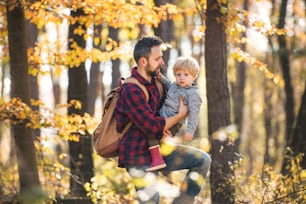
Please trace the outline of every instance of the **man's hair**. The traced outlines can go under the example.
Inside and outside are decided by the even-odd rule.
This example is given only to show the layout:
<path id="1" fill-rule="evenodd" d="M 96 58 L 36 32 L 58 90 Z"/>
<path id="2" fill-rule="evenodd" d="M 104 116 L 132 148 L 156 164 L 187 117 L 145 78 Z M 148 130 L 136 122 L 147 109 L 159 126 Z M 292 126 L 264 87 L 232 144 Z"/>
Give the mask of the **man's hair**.
<path id="1" fill-rule="evenodd" d="M 159 46 L 164 43 L 163 42 L 159 37 L 155 36 L 148 36 L 146 37 L 142 37 L 136 44 L 134 50 L 134 59 L 137 64 L 138 62 L 138 60 L 142 57 L 148 58 L 150 56 L 151 52 L 151 48 L 155 46 Z"/>
<path id="2" fill-rule="evenodd" d="M 179 71 L 183 70 L 188 72 L 195 78 L 197 78 L 199 73 L 199 70 L 200 68 L 198 63 L 197 60 L 191 57 L 179 57 L 176 61 L 173 67 L 173 74 L 175 75 L 176 72 Z"/>

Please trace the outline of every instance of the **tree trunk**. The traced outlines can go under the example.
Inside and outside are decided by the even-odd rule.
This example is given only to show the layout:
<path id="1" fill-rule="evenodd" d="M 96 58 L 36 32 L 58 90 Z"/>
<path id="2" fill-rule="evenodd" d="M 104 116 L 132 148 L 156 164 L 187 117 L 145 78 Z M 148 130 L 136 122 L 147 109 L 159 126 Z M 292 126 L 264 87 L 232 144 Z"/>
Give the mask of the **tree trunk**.
<path id="1" fill-rule="evenodd" d="M 32 23 L 28 20 L 26 20 L 26 24 L 27 44 L 27 49 L 33 47 L 35 47 L 35 43 L 37 42 L 38 34 L 38 30 L 36 25 Z M 35 100 L 39 100 L 39 90 L 37 76 L 29 75 L 30 91 L 30 98 Z M 35 137 L 41 136 L 40 135 L 40 129 L 35 129 L 37 130 L 34 130 Z M 35 106 L 31 108 L 37 111 L 40 109 L 36 106 Z"/>
<path id="2" fill-rule="evenodd" d="M 86 197 L 86 192 L 83 186 L 85 182 L 90 182 L 90 180 L 93 176 L 93 164 L 91 143 L 91 139 L 92 139 L 90 135 L 80 135 L 80 142 L 69 141 L 70 165 L 71 170 L 70 185 L 71 195 L 74 196 Z M 83 115 L 87 107 L 87 76 L 85 68 L 85 62 L 82 62 L 79 67 L 69 67 L 68 74 L 69 81 L 68 88 L 68 102 L 74 99 L 80 101 L 82 104 L 82 108 L 79 110 L 72 108 L 68 109 L 68 115 L 76 114 Z M 78 23 L 72 25 L 70 25 L 68 37 L 69 39 L 69 49 L 73 49 L 71 47 L 72 40 L 77 43 L 79 47 L 85 48 L 86 42 L 83 35 L 78 35 L 74 34 L 74 29 L 80 26 L 86 30 L 85 26 Z M 71 16 L 75 17 L 84 15 L 83 10 L 79 9 L 76 11 L 71 11 Z"/>
<path id="3" fill-rule="evenodd" d="M 11 10 L 7 7 L 8 36 L 10 63 L 11 77 L 11 97 L 18 97 L 22 99 L 22 101 L 29 105 L 30 103 L 29 74 L 28 76 L 27 48 L 26 40 L 25 19 L 23 9 L 20 4 Z M 32 188 L 40 188 L 39 176 L 38 175 L 34 143 L 34 131 L 26 127 L 24 123 L 16 125 L 12 125 L 17 154 L 18 168 L 20 189 L 20 193 L 24 193 Z"/>
<path id="4" fill-rule="evenodd" d="M 272 148 L 270 143 L 275 141 L 272 134 L 273 131 L 271 130 L 273 129 L 272 122 L 273 106 L 272 101 L 273 97 L 273 89 L 271 86 L 269 80 L 268 82 L 264 82 L 264 103 L 265 101 L 264 115 L 265 135 L 266 135 L 265 140 L 265 149 L 264 160 L 264 164 L 271 165 L 272 165 L 272 160 L 273 156 L 272 152 Z"/>
<path id="5" fill-rule="evenodd" d="M 285 104 L 286 120 L 286 130 L 285 134 L 286 142 L 288 145 L 288 141 L 292 140 L 292 133 L 294 121 L 294 100 L 292 84 L 291 85 L 290 67 L 289 54 L 286 43 L 286 36 L 282 35 L 278 36 L 279 49 L 279 53 L 280 65 L 282 69 L 284 81 L 285 83 L 285 92 L 286 100 Z M 278 27 L 279 29 L 283 29 L 285 25 L 286 14 L 287 4 L 287 0 L 282 0 L 281 5 L 279 19 Z M 286 167 L 289 163 L 285 159 L 283 163 L 282 172 L 283 174 L 287 174 Z"/>
<path id="6" fill-rule="evenodd" d="M 279 117 L 277 119 L 274 117 L 277 113 L 276 112 L 282 104 L 282 100 L 279 101 L 282 90 L 278 89 L 275 85 L 271 80 L 264 80 L 264 113 L 265 135 L 265 147 L 264 160 L 264 164 L 270 165 L 272 168 L 276 168 L 279 160 L 279 155 L 283 155 L 283 149 L 281 143 L 281 134 L 283 123 Z M 270 68 L 273 73 L 278 71 L 275 70 L 279 67 L 277 61 L 278 57 L 276 47 L 274 44 L 273 36 L 267 36 L 268 40 L 271 51 L 271 55 L 266 55 L 266 61 Z M 277 10 L 276 1 L 271 1 L 272 6 L 271 9 L 270 18 L 273 19 Z"/>
<path id="7" fill-rule="evenodd" d="M 118 58 L 112 60 L 112 81 L 111 88 L 114 88 L 118 86 L 118 80 L 121 75 L 120 70 L 120 59 Z M 118 42 L 119 41 L 118 36 L 119 29 L 111 27 L 109 27 L 109 37 Z"/>
<path id="8" fill-rule="evenodd" d="M 299 153 L 303 153 L 305 155 L 304 156 L 301 163 L 301 167 L 304 169 L 306 169 L 306 83 L 305 85 L 304 92 L 302 98 L 299 113 L 297 119 L 296 125 L 294 130 L 292 140 L 288 141 L 288 146 L 292 148 L 292 150 L 295 155 Z"/>
<path id="9" fill-rule="evenodd" d="M 223 23 L 218 23 L 217 18 L 223 17 L 219 10 L 218 0 L 207 0 L 206 23 L 205 55 L 206 71 L 207 100 L 208 104 L 208 131 L 212 147 L 211 153 L 212 157 L 211 175 L 210 177 L 211 187 L 212 203 L 225 203 L 230 204 L 235 202 L 235 192 L 233 180 L 234 173 L 230 164 L 233 160 L 234 154 L 233 144 L 228 141 L 230 139 L 220 140 L 212 135 L 220 129 L 230 125 L 230 99 L 227 75 L 227 59 L 226 38 L 225 27 Z"/>
<path id="10" fill-rule="evenodd" d="M 159 23 L 158 27 L 154 28 L 154 32 L 156 36 L 158 36 L 165 42 L 171 44 L 171 40 L 172 42 L 175 38 L 175 34 L 174 36 L 175 29 L 173 20 L 169 19 L 170 20 L 163 20 Z M 166 68 L 161 70 L 163 74 L 167 74 L 168 62 L 170 58 L 170 48 L 169 48 L 163 52 L 163 58 L 165 62 L 165 66 Z M 163 5 L 168 3 L 173 4 L 175 3 L 175 0 L 154 0 L 155 5 L 159 7 Z"/>
<path id="11" fill-rule="evenodd" d="M 101 76 L 100 73 L 100 62 L 92 62 L 90 70 L 90 75 L 89 79 L 90 79 L 88 87 L 88 104 L 87 111 L 90 115 L 94 115 L 95 111 L 95 102 L 97 98 L 99 89 L 99 83 L 102 81 L 98 78 Z M 99 25 L 94 27 L 94 38 L 100 38 L 102 27 L 102 25 Z M 99 49 L 101 45 L 101 41 L 100 39 L 99 44 L 96 45 L 94 42 L 93 46 L 94 48 Z"/>
<path id="12" fill-rule="evenodd" d="M 38 32 L 37 26 L 29 21 L 27 19 L 26 24 L 27 44 L 27 48 L 29 48 L 34 47 L 36 42 L 37 42 Z M 33 99 L 38 100 L 39 98 L 39 91 L 38 87 L 37 76 L 35 76 L 29 75 L 30 83 L 30 97 Z"/>
<path id="13" fill-rule="evenodd" d="M 56 71 L 52 70 L 51 69 L 50 75 L 52 83 L 52 88 L 54 100 L 54 104 L 58 104 L 62 103 L 61 99 L 62 91 L 60 84 L 60 80 L 58 76 L 54 73 Z M 60 28 L 61 30 L 60 25 L 56 25 L 57 39 L 58 42 L 60 42 L 60 32 L 61 34 Z M 56 45 L 57 54 L 58 53 L 60 53 L 61 45 Z M 56 65 L 54 66 L 58 66 L 60 65 Z"/>
<path id="14" fill-rule="evenodd" d="M 279 113 L 276 113 L 281 106 L 282 108 L 282 103 L 280 99 L 280 91 L 271 80 L 264 80 L 263 84 L 264 90 L 263 88 L 264 100 L 264 110 L 263 114 L 265 135 L 264 164 L 271 166 L 273 168 L 279 168 L 279 155 L 283 155 L 283 150 L 280 139 L 281 133 L 283 123 L 279 117 L 274 117 Z M 278 59 L 274 52 L 272 52 L 272 55 L 267 55 L 266 60 L 267 64 L 271 67 L 275 67 L 275 58 Z M 271 71 L 274 72 L 273 68 Z M 272 44 L 271 45 L 272 48 Z"/>
<path id="15" fill-rule="evenodd" d="M 235 152 L 239 152 L 240 143 L 240 139 L 241 135 L 243 118 L 244 102 L 244 94 L 246 79 L 246 71 L 247 67 L 245 62 L 243 60 L 242 62 L 238 62 L 237 66 L 236 75 L 236 82 L 233 86 L 232 90 L 233 98 L 234 118 L 234 123 L 236 124 L 238 133 L 239 133 L 239 136 L 236 140 L 234 146 Z M 249 0 L 244 0 L 244 4 L 243 9 L 248 12 L 249 4 Z M 241 46 L 241 51 L 246 51 L 246 45 L 244 42 Z M 246 38 L 246 32 L 242 32 L 241 38 Z"/>

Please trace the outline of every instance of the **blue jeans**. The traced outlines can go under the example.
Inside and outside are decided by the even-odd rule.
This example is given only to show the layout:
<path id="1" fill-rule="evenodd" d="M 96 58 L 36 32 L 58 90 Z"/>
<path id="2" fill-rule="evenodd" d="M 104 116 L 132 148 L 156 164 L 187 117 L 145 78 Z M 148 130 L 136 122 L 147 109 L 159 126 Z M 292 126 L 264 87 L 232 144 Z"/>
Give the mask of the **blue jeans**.
<path id="1" fill-rule="evenodd" d="M 187 169 L 188 171 L 185 178 L 183 182 L 186 187 L 185 193 L 191 196 L 196 196 L 201 190 L 201 181 L 205 177 L 207 173 L 210 168 L 211 160 L 210 156 L 205 152 L 199 149 L 190 146 L 182 145 L 176 145 L 173 151 L 168 155 L 163 157 L 167 165 L 166 168 L 161 169 L 162 174 L 166 176 L 173 171 Z M 137 193 L 139 202 L 141 204 L 159 204 L 159 195 L 158 191 L 154 187 L 154 182 L 147 181 L 152 179 L 152 172 L 151 172 L 146 172 L 145 170 L 148 166 L 129 166 L 131 165 L 125 167 L 131 177 Z M 156 177 L 158 172 L 153 172 Z"/>

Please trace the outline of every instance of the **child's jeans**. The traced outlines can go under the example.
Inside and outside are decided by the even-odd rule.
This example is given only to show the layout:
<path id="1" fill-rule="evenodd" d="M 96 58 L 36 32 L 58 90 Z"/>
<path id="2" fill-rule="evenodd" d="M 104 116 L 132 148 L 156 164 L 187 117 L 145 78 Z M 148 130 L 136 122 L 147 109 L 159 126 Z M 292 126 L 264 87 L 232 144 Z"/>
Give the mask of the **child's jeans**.
<path id="1" fill-rule="evenodd" d="M 167 165 L 167 166 L 159 171 L 166 176 L 173 171 L 180 170 L 189 169 L 183 183 L 186 187 L 184 193 L 185 193 L 191 196 L 196 196 L 201 190 L 204 178 L 210 168 L 211 160 L 210 156 L 205 152 L 199 149 L 190 146 L 182 145 L 176 145 L 174 150 L 168 155 L 163 157 Z M 138 199 L 140 204 L 144 204 L 148 203 L 157 204 L 159 203 L 159 193 L 155 187 L 155 183 L 156 179 L 152 178 L 153 175 L 157 176 L 157 172 L 145 172 L 147 166 L 135 166 L 130 165 L 125 167 L 131 177 L 137 193 Z"/>

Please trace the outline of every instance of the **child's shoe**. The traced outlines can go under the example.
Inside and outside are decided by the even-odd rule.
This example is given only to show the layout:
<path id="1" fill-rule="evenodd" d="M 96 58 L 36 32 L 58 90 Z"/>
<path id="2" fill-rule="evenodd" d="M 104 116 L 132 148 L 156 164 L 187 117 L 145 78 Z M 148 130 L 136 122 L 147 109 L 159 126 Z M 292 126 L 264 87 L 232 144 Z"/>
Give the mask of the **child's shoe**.
<path id="1" fill-rule="evenodd" d="M 151 157 L 152 161 L 150 167 L 146 169 L 147 173 L 149 171 L 153 171 L 161 169 L 166 167 L 166 163 L 164 161 L 162 156 L 160 152 L 160 148 L 159 145 L 157 145 L 150 147 L 149 150 Z"/>

